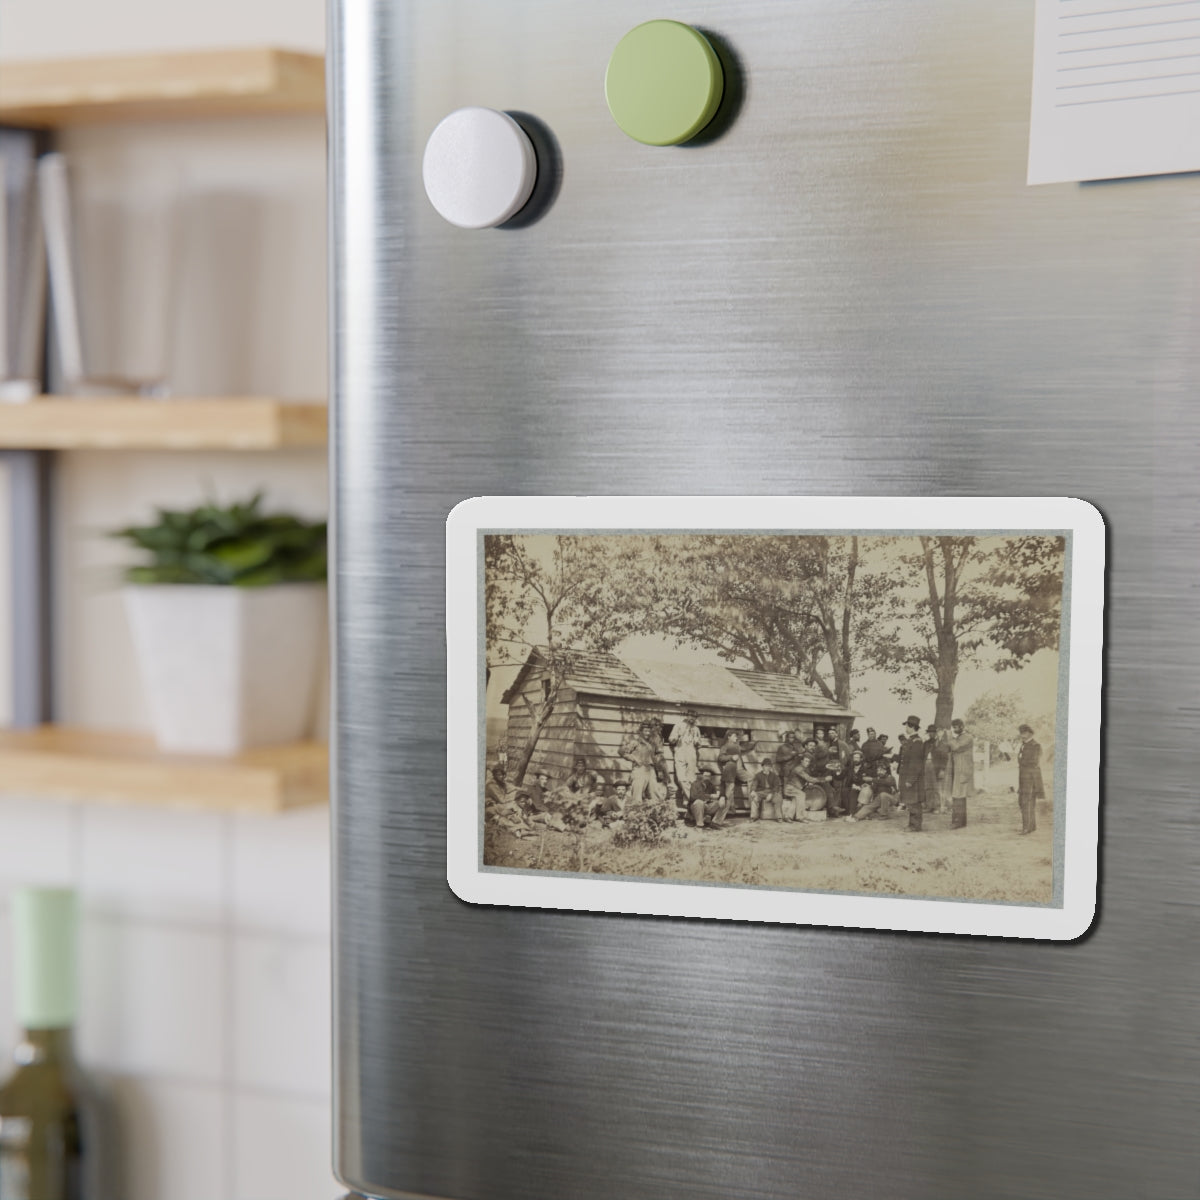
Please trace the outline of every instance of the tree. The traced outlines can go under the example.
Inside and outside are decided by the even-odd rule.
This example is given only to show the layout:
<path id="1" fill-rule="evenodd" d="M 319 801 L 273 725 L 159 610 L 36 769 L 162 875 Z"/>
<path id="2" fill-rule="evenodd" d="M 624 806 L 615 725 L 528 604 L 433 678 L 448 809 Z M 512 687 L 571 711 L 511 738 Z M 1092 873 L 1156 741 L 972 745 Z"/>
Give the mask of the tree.
<path id="1" fill-rule="evenodd" d="M 991 654 L 996 671 L 1018 667 L 1039 649 L 1058 647 L 1061 607 L 1064 542 L 1060 536 L 1033 535 L 1007 538 L 920 536 L 918 551 L 899 556 L 908 586 L 893 594 L 894 614 L 915 633 L 912 638 L 873 644 L 873 656 L 880 667 L 900 669 L 902 680 L 892 689 L 906 699 L 914 686 L 936 695 L 935 724 L 945 728 L 953 717 L 955 684 L 962 664 Z"/>
<path id="2" fill-rule="evenodd" d="M 976 699 L 967 710 L 965 721 L 977 741 L 993 746 L 1008 748 L 1019 739 L 1017 731 L 1019 725 L 1028 721 L 1029 715 L 1016 692 L 995 689 L 987 692 Z"/>
<path id="3" fill-rule="evenodd" d="M 487 667 L 525 662 L 535 648 L 541 657 L 549 683 L 538 700 L 521 697 L 531 719 L 530 733 L 512 771 L 512 782 L 521 785 L 539 739 L 580 651 L 608 651 L 640 626 L 640 610 L 624 587 L 630 576 L 627 561 L 639 551 L 639 539 L 600 536 L 487 534 L 484 540 Z"/>
<path id="4" fill-rule="evenodd" d="M 854 668 L 862 646 L 875 638 L 874 621 L 896 583 L 887 573 L 865 568 L 860 536 L 738 535 L 666 535 L 650 539 L 645 563 L 641 564 L 647 628 L 674 637 L 678 643 L 709 647 L 729 661 L 745 660 L 759 670 L 797 674 L 827 698 L 844 705 L 851 699 Z"/>

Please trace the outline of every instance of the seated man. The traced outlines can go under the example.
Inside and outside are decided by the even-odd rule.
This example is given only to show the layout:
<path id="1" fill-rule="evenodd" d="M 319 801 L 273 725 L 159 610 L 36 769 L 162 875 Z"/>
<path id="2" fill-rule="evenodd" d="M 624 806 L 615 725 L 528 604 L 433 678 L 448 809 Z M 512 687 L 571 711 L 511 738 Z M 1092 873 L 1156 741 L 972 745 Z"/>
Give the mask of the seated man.
<path id="1" fill-rule="evenodd" d="M 777 820 L 777 800 L 780 790 L 780 778 L 770 758 L 765 758 L 752 783 L 750 806 L 750 820 L 754 821 L 760 818 L 767 820 Z"/>
<path id="2" fill-rule="evenodd" d="M 869 786 L 864 786 L 859 795 L 859 806 L 857 814 L 847 817 L 847 821 L 863 821 L 874 818 L 885 819 L 891 817 L 897 790 L 897 784 L 886 763 L 879 762 L 873 779 L 868 771 L 864 776 L 869 782 Z"/>
<path id="3" fill-rule="evenodd" d="M 692 787 L 690 808 L 696 828 L 703 829 L 707 818 L 709 827 L 716 829 L 724 828 L 729 805 L 725 796 L 715 783 L 712 771 L 706 767 L 693 783 Z"/>
<path id="4" fill-rule="evenodd" d="M 485 790 L 485 804 L 503 804 L 506 800 L 506 772 L 504 766 L 495 766 L 491 772 L 491 777 L 488 781 Z"/>
<path id="5" fill-rule="evenodd" d="M 565 781 L 568 789 L 573 793 L 579 793 L 588 794 L 599 789 L 601 782 L 600 776 L 587 768 L 586 761 L 583 757 L 579 757 L 574 760 L 574 766 L 572 772 Z"/>
<path id="6" fill-rule="evenodd" d="M 531 820 L 542 823 L 548 823 L 551 814 L 547 799 L 550 792 L 550 782 L 548 772 L 541 770 L 536 773 L 535 783 L 523 785 L 516 793 L 517 802 L 522 802 Z"/>
<path id="7" fill-rule="evenodd" d="M 627 801 L 628 787 L 625 783 L 618 783 L 611 793 L 606 793 L 602 791 L 596 795 L 590 813 L 591 817 L 604 822 L 609 818 L 620 817 L 623 813 Z"/>

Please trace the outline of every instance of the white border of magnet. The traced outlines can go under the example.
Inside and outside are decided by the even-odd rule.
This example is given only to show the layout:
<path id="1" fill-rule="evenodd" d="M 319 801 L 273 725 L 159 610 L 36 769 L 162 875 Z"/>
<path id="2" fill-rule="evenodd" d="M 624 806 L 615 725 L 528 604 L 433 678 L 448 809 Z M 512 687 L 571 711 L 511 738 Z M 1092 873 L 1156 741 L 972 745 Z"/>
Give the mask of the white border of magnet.
<path id="1" fill-rule="evenodd" d="M 1066 498 L 947 497 L 943 498 L 706 497 L 479 497 L 460 502 L 447 520 L 447 878 L 454 895 L 473 904 L 1067 941 L 1081 937 L 1092 925 L 1096 911 L 1105 550 L 1105 526 L 1100 512 L 1085 500 Z M 647 513 L 654 513 L 653 530 L 909 530 L 1068 531 L 1073 533 L 1069 575 L 1063 593 L 1070 596 L 1066 784 L 1063 804 L 1057 811 L 1065 821 L 1061 907 L 824 893 L 506 871 L 482 866 L 480 723 L 483 683 L 479 531 L 648 530 Z"/>

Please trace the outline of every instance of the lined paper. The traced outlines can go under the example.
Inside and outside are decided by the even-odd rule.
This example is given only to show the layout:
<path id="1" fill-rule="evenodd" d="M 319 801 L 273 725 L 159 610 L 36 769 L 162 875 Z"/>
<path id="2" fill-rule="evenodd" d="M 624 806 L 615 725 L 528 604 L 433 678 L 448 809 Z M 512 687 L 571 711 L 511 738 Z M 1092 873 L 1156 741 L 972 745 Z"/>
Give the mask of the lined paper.
<path id="1" fill-rule="evenodd" d="M 1032 184 L 1118 178 L 1200 170 L 1200 0 L 1036 0 L 1032 109 L 1027 183 Z"/>

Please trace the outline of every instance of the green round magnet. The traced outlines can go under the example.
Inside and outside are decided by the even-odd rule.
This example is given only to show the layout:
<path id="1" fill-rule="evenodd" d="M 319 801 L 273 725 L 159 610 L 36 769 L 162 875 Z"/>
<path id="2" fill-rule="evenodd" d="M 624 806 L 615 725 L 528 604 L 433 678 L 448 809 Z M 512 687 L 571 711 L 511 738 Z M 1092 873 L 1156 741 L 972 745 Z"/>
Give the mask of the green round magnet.
<path id="1" fill-rule="evenodd" d="M 635 27 L 620 40 L 609 61 L 605 83 L 607 104 L 618 126 L 630 137 L 647 145 L 664 146 L 682 144 L 697 135 L 712 119 L 723 95 L 724 77 L 719 58 L 708 40 L 692 26 L 670 20 L 653 20 Z"/>

